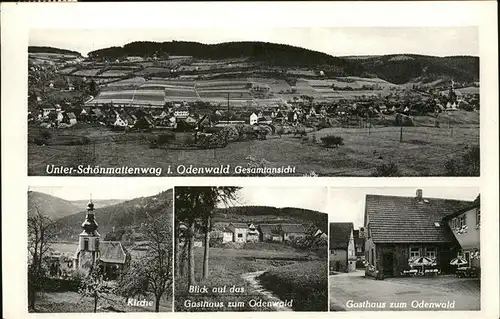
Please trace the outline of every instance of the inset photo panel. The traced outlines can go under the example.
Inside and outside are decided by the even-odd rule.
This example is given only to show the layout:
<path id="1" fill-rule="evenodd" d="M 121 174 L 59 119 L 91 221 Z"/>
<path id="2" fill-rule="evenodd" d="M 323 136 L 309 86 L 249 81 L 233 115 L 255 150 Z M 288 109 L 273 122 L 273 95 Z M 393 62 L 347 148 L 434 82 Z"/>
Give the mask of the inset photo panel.
<path id="1" fill-rule="evenodd" d="M 480 196 L 478 188 L 431 187 L 427 188 L 397 188 L 382 187 L 378 188 L 329 188 L 329 285 L 330 311 L 375 311 L 404 310 L 415 311 L 480 310 L 481 306 L 480 207 Z"/>
<path id="2" fill-rule="evenodd" d="M 142 187 L 115 188 L 101 186 L 31 186 L 28 191 L 28 311 L 42 313 L 61 313 L 76 312 L 81 313 L 112 312 L 171 312 L 173 303 L 173 243 L 172 239 L 173 207 L 173 190 L 166 187 Z"/>
<path id="3" fill-rule="evenodd" d="M 327 187 L 215 187 L 175 187 L 175 268 L 174 311 L 184 312 L 209 311 L 217 312 L 226 311 L 328 311 L 327 242 L 328 217 L 326 213 Z"/>

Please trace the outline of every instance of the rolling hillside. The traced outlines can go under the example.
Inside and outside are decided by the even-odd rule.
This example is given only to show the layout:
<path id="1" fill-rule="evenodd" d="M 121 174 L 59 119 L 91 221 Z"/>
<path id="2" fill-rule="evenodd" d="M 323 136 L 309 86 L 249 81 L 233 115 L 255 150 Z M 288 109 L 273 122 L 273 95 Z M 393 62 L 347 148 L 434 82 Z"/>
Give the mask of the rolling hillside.
<path id="1" fill-rule="evenodd" d="M 109 206 L 118 204 L 123 202 L 127 200 L 119 199 L 94 199 L 92 200 L 95 206 L 98 207 L 102 208 L 106 206 Z M 88 200 L 75 200 L 71 201 L 71 203 L 78 207 L 80 211 L 86 210 L 88 202 Z"/>
<path id="2" fill-rule="evenodd" d="M 214 223 L 240 222 L 250 222 L 258 224 L 265 223 L 292 223 L 313 224 L 326 233 L 327 229 L 328 217 L 326 213 L 306 209 L 286 207 L 287 208 L 279 208 L 267 206 L 237 206 L 233 207 L 216 209 L 214 219 Z"/>
<path id="3" fill-rule="evenodd" d="M 470 56 L 460 56 L 440 57 L 410 54 L 375 56 L 363 56 L 335 57 L 328 54 L 303 48 L 280 44 L 261 42 L 231 42 L 215 44 L 204 44 L 196 42 L 174 41 L 170 42 L 133 42 L 120 47 L 111 47 L 89 52 L 89 58 L 110 60 L 130 56 L 146 57 L 156 55 L 160 57 L 173 56 L 188 56 L 198 59 L 220 60 L 236 58 L 246 58 L 257 65 L 268 67 L 306 68 L 313 71 L 310 76 L 318 77 L 321 70 L 326 77 L 333 77 L 354 76 L 370 78 L 379 78 L 395 84 L 414 83 L 430 83 L 440 79 L 448 80 L 452 78 L 457 82 L 473 82 L 479 80 L 479 58 Z"/>
<path id="4" fill-rule="evenodd" d="M 58 220 L 58 219 L 78 213 L 81 209 L 69 201 L 53 196 L 44 193 L 33 191 L 28 191 L 28 211 L 30 212 L 34 211 L 38 208 L 42 214 L 54 220 Z"/>
<path id="5" fill-rule="evenodd" d="M 81 53 L 74 51 L 70 50 L 51 47 L 45 46 L 29 46 L 28 49 L 28 53 L 48 53 L 66 55 L 73 55 L 76 57 L 82 57 Z"/>
<path id="6" fill-rule="evenodd" d="M 173 196 L 172 190 L 168 190 L 153 196 L 136 198 L 113 205 L 103 207 L 95 206 L 95 214 L 96 220 L 99 226 L 98 231 L 104 239 L 106 234 L 112 231 L 114 226 L 116 231 L 129 227 L 139 226 L 150 218 L 155 218 L 162 214 L 167 214 L 171 216 L 173 207 Z M 85 218 L 86 212 L 82 211 L 78 213 L 61 219 L 57 221 L 58 235 L 60 240 L 68 240 L 75 241 L 81 230 L 81 225 Z"/>

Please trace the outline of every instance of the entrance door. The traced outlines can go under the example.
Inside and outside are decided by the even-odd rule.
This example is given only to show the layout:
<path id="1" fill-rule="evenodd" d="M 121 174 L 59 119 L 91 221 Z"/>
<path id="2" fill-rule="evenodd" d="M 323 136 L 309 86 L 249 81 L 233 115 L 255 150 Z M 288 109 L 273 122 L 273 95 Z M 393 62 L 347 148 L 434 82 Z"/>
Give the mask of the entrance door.
<path id="1" fill-rule="evenodd" d="M 383 273 L 386 276 L 392 276 L 393 274 L 394 254 L 391 252 L 387 252 L 389 253 L 385 253 L 382 255 Z"/>

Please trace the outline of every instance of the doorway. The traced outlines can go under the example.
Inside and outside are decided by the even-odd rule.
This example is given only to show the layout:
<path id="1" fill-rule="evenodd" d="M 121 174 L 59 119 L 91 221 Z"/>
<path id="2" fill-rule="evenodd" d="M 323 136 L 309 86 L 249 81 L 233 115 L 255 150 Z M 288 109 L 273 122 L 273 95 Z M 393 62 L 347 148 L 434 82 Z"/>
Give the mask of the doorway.
<path id="1" fill-rule="evenodd" d="M 394 253 L 390 252 L 386 253 L 383 253 L 382 257 L 382 261 L 383 271 L 384 276 L 393 276 L 394 257 Z"/>

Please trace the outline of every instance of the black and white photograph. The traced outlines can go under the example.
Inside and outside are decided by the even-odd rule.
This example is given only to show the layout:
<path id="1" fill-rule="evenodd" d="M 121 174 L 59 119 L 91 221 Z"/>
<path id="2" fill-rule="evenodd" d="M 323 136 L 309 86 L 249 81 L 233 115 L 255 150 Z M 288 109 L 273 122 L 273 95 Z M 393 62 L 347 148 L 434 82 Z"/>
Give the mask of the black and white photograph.
<path id="1" fill-rule="evenodd" d="M 158 187 L 142 187 L 113 189 L 101 186 L 31 186 L 28 192 L 28 312 L 44 313 L 149 312 L 171 312 L 173 304 L 173 250 L 172 233 L 173 211 L 173 189 Z"/>
<path id="2" fill-rule="evenodd" d="M 183 312 L 262 311 L 328 311 L 327 236 L 328 219 L 325 211 L 327 203 L 327 187 L 225 187 L 175 187 L 175 303 L 175 311 Z"/>
<path id="3" fill-rule="evenodd" d="M 418 311 L 481 310 L 481 265 L 480 242 L 481 214 L 480 196 L 478 188 L 380 188 L 330 188 L 330 201 L 336 204 L 329 210 L 329 271 L 330 311 Z"/>
<path id="4" fill-rule="evenodd" d="M 28 176 L 321 176 L 479 176 L 479 157 L 480 67 L 478 27 L 452 27 L 381 27 L 225 28 L 115 29 L 32 29 L 29 33 L 27 110 L 28 134 Z"/>

